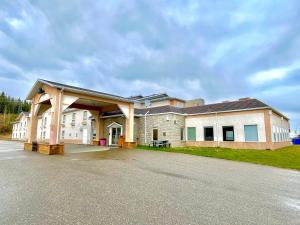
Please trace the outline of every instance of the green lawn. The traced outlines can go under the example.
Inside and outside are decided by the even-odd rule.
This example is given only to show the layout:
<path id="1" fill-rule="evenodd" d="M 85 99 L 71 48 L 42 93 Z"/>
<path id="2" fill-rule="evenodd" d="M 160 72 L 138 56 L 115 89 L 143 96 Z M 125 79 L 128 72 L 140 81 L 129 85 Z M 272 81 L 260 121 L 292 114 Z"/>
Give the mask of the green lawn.
<path id="1" fill-rule="evenodd" d="M 266 150 L 252 150 L 232 149 L 224 148 L 202 147 L 189 147 L 167 148 L 150 148 L 147 146 L 138 146 L 138 149 L 170 152 L 181 153 L 201 156 L 217 158 L 229 160 L 240 161 L 252 163 L 272 166 L 276 167 L 294 169 L 300 171 L 300 146 L 291 146 L 279 149 L 274 151 Z"/>

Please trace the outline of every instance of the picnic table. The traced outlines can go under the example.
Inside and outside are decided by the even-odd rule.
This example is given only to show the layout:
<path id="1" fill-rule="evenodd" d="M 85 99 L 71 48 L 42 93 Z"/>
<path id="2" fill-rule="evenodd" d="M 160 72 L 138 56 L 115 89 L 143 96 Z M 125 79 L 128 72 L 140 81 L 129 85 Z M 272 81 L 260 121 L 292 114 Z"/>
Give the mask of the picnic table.
<path id="1" fill-rule="evenodd" d="M 156 140 L 152 141 L 149 145 L 149 147 L 169 147 L 169 148 L 171 147 L 171 143 L 167 140 Z"/>

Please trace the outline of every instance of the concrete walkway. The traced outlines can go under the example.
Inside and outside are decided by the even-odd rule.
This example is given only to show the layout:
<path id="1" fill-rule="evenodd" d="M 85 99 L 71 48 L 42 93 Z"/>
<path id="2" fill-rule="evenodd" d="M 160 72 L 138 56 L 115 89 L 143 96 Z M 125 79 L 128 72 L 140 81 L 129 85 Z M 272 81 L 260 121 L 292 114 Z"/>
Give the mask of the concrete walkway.
<path id="1" fill-rule="evenodd" d="M 110 149 L 110 148 L 106 146 L 102 146 L 86 145 L 65 144 L 65 152 L 66 154 L 71 153 L 78 153 L 89 152 L 93 152 L 106 151 Z"/>

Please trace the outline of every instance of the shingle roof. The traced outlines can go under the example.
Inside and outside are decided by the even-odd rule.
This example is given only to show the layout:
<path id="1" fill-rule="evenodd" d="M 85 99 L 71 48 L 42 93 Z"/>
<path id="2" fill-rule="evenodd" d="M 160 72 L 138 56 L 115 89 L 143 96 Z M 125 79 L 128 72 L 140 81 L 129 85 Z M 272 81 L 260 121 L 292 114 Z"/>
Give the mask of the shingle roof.
<path id="1" fill-rule="evenodd" d="M 188 114 L 200 114 L 204 113 L 223 112 L 230 111 L 243 110 L 261 108 L 271 108 L 271 107 L 260 101 L 256 99 L 245 99 L 247 100 L 242 100 L 229 102 L 225 102 L 213 104 L 209 104 L 200 106 L 191 107 L 187 108 L 183 108 L 183 113 Z"/>
<path id="2" fill-rule="evenodd" d="M 135 109 L 134 112 L 135 115 L 145 115 L 148 111 L 148 114 L 172 113 L 176 113 L 188 115 L 197 114 L 206 114 L 219 112 L 236 111 L 255 109 L 266 108 L 270 108 L 271 110 L 271 107 L 264 103 L 256 99 L 248 99 L 244 100 L 218 103 L 192 107 L 184 108 L 180 108 L 168 105 L 166 106 L 155 107 L 143 109 Z M 123 113 L 120 111 L 116 111 L 112 112 L 103 114 L 103 116 L 121 115 Z"/>
<path id="3" fill-rule="evenodd" d="M 50 81 L 42 79 L 38 79 L 37 81 L 28 95 L 26 99 L 29 100 L 31 100 L 32 96 L 34 95 L 38 88 L 42 84 L 47 84 L 47 85 L 61 89 L 63 89 L 78 93 L 80 93 L 84 92 L 89 94 L 90 95 L 103 97 L 127 102 L 133 102 L 133 100 L 119 96 L 97 91 L 87 89 L 73 86 L 69 85 L 62 84 L 57 82 Z"/>

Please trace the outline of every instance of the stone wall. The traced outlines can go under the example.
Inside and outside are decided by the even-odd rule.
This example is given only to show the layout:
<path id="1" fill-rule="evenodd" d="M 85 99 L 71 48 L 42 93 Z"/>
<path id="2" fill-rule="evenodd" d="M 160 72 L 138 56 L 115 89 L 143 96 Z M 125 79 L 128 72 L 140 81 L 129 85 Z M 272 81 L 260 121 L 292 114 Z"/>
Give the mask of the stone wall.
<path id="1" fill-rule="evenodd" d="M 154 115 L 148 115 L 146 118 L 146 143 L 145 140 L 145 118 L 144 116 L 139 118 L 138 143 L 138 144 L 142 145 L 146 145 L 150 144 L 153 139 L 153 129 L 157 128 L 158 130 L 158 140 L 167 140 L 171 143 L 171 147 L 184 146 L 184 141 L 181 141 L 181 128 L 185 128 L 185 121 L 184 116 L 179 115 L 175 115 L 171 113 L 168 114 Z"/>
<path id="2" fill-rule="evenodd" d="M 104 121 L 104 136 L 107 140 L 107 143 L 109 143 L 109 130 L 108 126 L 114 122 L 115 122 L 123 126 L 122 129 L 123 135 L 127 135 L 125 134 L 126 130 L 126 118 L 123 116 L 119 116 L 121 117 L 114 117 L 106 118 L 102 121 Z M 139 118 L 134 117 L 134 141 L 137 141 L 138 139 L 139 122 Z"/>

